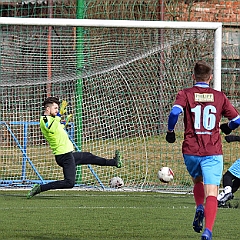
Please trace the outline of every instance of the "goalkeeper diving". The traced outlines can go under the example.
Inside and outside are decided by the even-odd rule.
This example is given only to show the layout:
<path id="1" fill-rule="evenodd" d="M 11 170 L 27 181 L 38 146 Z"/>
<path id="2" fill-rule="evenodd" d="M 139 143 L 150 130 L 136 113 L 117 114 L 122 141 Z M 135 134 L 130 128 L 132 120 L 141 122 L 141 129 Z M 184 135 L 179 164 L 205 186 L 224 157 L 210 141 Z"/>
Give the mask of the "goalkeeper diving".
<path id="1" fill-rule="evenodd" d="M 116 150 L 114 158 L 108 159 L 102 157 L 96 156 L 89 152 L 74 152 L 74 148 L 73 144 L 69 138 L 67 131 L 65 129 L 66 125 L 68 125 L 71 115 L 67 116 L 65 124 L 62 124 L 61 119 L 62 115 L 66 115 L 67 102 L 63 99 L 61 106 L 58 98 L 54 97 L 49 97 L 43 102 L 44 112 L 40 119 L 40 128 L 43 135 L 49 144 L 52 151 L 55 156 L 56 163 L 61 167 L 63 171 L 64 179 L 62 180 L 55 181 L 40 185 L 41 184 L 35 184 L 32 189 L 28 192 L 27 197 L 29 199 L 35 195 L 40 193 L 46 191 L 53 189 L 58 189 L 73 188 L 75 184 L 76 170 L 76 165 L 87 165 L 89 164 L 103 166 L 111 166 L 119 168 L 123 167 L 122 166 L 122 162 L 120 152 Z"/>

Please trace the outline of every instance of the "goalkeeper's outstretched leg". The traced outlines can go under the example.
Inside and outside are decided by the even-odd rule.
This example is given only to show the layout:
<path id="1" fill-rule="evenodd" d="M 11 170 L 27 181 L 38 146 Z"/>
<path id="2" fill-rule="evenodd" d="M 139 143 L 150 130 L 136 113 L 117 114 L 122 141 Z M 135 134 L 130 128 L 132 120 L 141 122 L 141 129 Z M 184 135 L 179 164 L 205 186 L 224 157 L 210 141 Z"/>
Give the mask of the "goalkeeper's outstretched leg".
<path id="1" fill-rule="evenodd" d="M 32 189 L 28 192 L 27 197 L 29 199 L 36 195 L 37 193 L 38 195 L 41 191 L 41 189 L 40 184 L 35 184 Z"/>

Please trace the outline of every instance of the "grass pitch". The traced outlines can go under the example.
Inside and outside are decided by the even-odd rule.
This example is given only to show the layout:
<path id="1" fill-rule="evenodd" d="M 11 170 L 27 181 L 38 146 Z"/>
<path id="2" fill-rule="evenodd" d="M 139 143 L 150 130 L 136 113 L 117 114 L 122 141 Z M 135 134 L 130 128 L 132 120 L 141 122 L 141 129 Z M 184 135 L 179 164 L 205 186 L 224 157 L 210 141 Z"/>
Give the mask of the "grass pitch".
<path id="1" fill-rule="evenodd" d="M 180 239 L 200 239 L 200 234 L 194 232 L 192 228 L 192 221 L 194 216 L 195 210 L 193 195 L 189 194 L 172 194 L 153 192 L 130 192 L 118 191 L 114 192 L 102 191 L 49 191 L 36 196 L 31 199 L 26 199 L 26 191 L 10 191 L 0 190 L 0 210 L 1 214 L 0 223 L 0 239 L 13 240 L 39 239 L 40 240 L 75 240 L 79 239 L 90 240 L 106 239 L 131 240 L 147 239 L 151 240 L 160 239 L 167 240 Z M 238 192 L 232 201 L 231 206 L 236 208 L 229 208 L 219 209 L 213 232 L 213 239 L 222 240 L 240 239 L 240 232 L 237 227 L 240 211 L 238 207 L 238 199 L 240 202 L 240 195 Z"/>

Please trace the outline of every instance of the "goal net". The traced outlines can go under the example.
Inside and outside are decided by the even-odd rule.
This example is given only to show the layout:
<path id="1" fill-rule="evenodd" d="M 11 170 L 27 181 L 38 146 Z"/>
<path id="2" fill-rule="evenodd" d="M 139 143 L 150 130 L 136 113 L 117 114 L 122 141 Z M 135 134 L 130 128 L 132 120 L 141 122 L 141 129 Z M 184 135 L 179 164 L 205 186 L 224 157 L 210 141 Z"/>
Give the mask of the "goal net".
<path id="1" fill-rule="evenodd" d="M 169 145 L 165 140 L 168 115 L 176 94 L 181 88 L 193 86 L 192 71 L 195 61 L 204 59 L 214 66 L 214 87 L 219 89 L 221 82 L 221 23 L 170 22 L 105 20 L 43 19 L 5 18 L 1 17 L 0 22 L 0 121 L 1 139 L 0 182 L 1 186 L 27 186 L 37 182 L 42 183 L 63 178 L 62 169 L 55 163 L 54 156 L 39 129 L 39 119 L 43 111 L 42 104 L 46 96 L 56 96 L 69 102 L 67 112 L 73 114 L 73 118 L 68 127 L 68 133 L 77 151 L 86 151 L 108 158 L 112 158 L 116 149 L 121 151 L 124 165 L 121 169 L 109 167 L 89 166 L 78 167 L 77 172 L 76 186 L 108 188 L 111 177 L 117 176 L 122 178 L 127 189 L 184 189 L 191 186 L 191 180 L 186 172 L 181 153 L 181 144 L 183 136 L 183 125 L 180 121 L 177 127 L 177 142 Z M 157 177 L 158 170 L 164 166 L 171 167 L 176 175 L 170 184 L 162 184 Z"/>

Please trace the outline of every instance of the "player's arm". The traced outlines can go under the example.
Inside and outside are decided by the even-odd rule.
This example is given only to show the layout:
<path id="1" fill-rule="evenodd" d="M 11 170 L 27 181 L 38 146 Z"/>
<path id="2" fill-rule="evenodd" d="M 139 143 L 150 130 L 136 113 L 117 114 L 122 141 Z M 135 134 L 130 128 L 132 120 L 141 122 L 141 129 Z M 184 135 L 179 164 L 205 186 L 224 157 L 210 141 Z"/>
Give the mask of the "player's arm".
<path id="1" fill-rule="evenodd" d="M 43 118 L 45 130 L 47 130 L 47 132 L 54 133 L 55 133 L 55 132 L 58 127 L 61 120 L 61 117 L 57 116 L 53 117 L 49 116 L 44 116 Z"/>
<path id="2" fill-rule="evenodd" d="M 240 124 L 240 117 L 238 114 L 238 116 L 230 121 L 229 124 L 228 123 L 230 129 L 235 130 L 237 127 L 238 129 L 238 127 Z"/>
<path id="3" fill-rule="evenodd" d="M 179 105 L 174 105 L 172 108 L 168 118 L 168 131 L 174 131 L 175 126 L 178 120 L 179 115 L 183 112 L 183 108 Z"/>
<path id="4" fill-rule="evenodd" d="M 228 123 L 224 123 L 220 125 L 220 128 L 224 134 L 225 133 L 227 135 L 229 134 L 240 125 L 240 118 L 239 114 L 236 109 L 235 109 L 231 103 L 224 94 L 223 97 L 225 98 L 225 102 L 224 107 L 223 116 L 229 119 L 229 121 Z"/>
<path id="5" fill-rule="evenodd" d="M 225 140 L 229 143 L 232 142 L 240 142 L 240 136 L 232 135 L 227 135 L 229 136 L 225 136 Z"/>
<path id="6" fill-rule="evenodd" d="M 67 128 L 69 123 L 70 122 L 72 118 L 72 114 L 68 114 L 70 115 L 66 116 L 66 119 L 62 121 L 61 122 L 61 123 L 63 127 L 63 128 Z"/>
<path id="7" fill-rule="evenodd" d="M 238 114 L 238 116 L 231 120 L 227 123 L 224 123 L 220 125 L 220 129 L 223 130 L 221 131 L 227 135 L 231 133 L 233 129 L 234 131 L 240 124 L 240 117 Z"/>
<path id="8" fill-rule="evenodd" d="M 175 136 L 175 134 L 174 129 L 176 124 L 178 120 L 179 115 L 183 112 L 183 108 L 179 105 L 175 105 L 173 106 L 168 118 L 168 129 L 166 137 L 166 141 L 170 143 L 174 143 L 176 139 Z"/>

